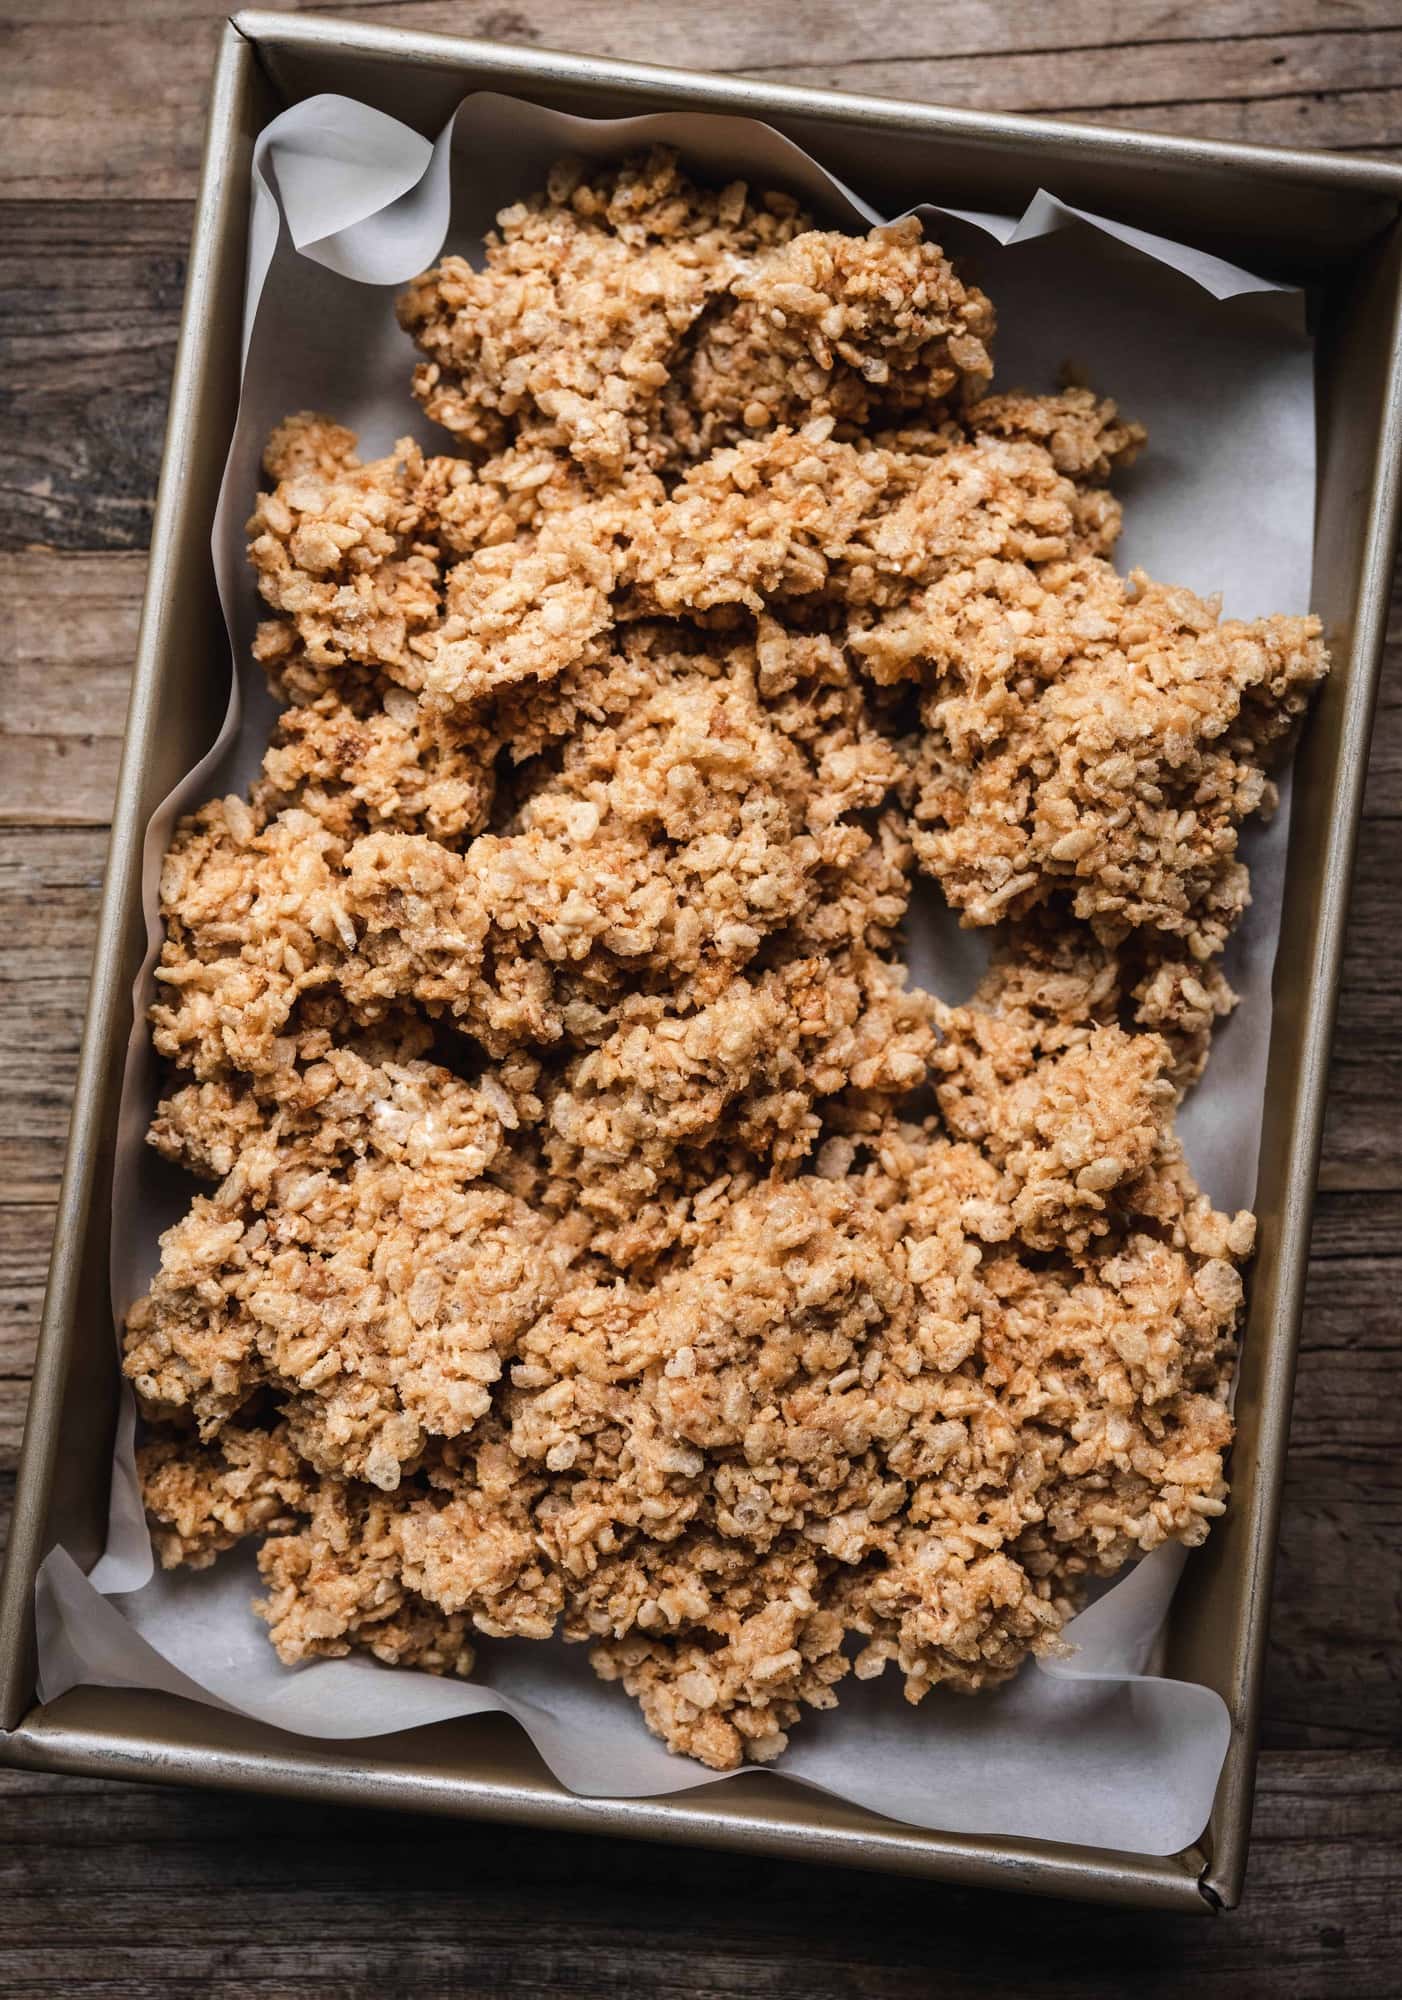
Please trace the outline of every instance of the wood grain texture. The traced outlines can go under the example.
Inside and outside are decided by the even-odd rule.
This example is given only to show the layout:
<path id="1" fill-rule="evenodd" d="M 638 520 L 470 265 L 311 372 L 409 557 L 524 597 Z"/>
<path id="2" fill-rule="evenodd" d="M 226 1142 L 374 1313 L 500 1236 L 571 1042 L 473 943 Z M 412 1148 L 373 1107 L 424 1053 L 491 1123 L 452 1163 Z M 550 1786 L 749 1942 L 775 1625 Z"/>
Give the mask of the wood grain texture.
<path id="1" fill-rule="evenodd" d="M 1267 1760 L 1258 1797 L 1254 1897 L 1270 1914 L 1270 1931 L 1243 1911 L 1222 1920 L 1157 1917 L 835 1872 L 821 1876 L 797 1864 L 364 1815 L 323 1807 L 169 1793 L 0 1772 L 0 1994 L 280 1996 L 378 2000 L 388 1992 L 448 2000 L 921 2000 L 1035 1994 L 1053 2000 L 1133 1993 L 1137 2000 L 1179 2000 L 1198 1983 L 1233 2000 L 1321 2000 L 1321 1996 L 1394 1993 L 1402 1920 L 1392 1883 L 1395 1844 L 1402 1831 L 1402 1760 L 1387 1753 L 1294 1753 Z"/>
<path id="2" fill-rule="evenodd" d="M 0 935 L 6 940 L 0 980 L 0 1040 L 5 1114 L 0 1135 L 0 1201 L 31 1202 L 56 1198 L 79 1041 L 106 840 L 105 828 L 0 828 Z"/>
<path id="3" fill-rule="evenodd" d="M 1402 149 L 1398 14 L 1390 0 L 1061 0 L 1054 7 L 989 0 L 803 0 L 763 8 L 744 0 L 715 0 L 702 14 L 676 0 L 374 0 L 288 9 L 582 52 L 941 101 L 970 108 L 1037 111 L 1202 135 L 1365 149 L 1386 156 Z M 11 0 L 9 72 L 1 88 L 13 135 L 0 171 L 0 196 L 189 199 L 197 181 L 203 105 L 220 8 L 210 0 L 147 0 L 104 26 L 89 0 Z"/>
<path id="4" fill-rule="evenodd" d="M 0 824 L 104 826 L 111 806 L 146 569 L 144 552 L 86 553 L 58 562 L 48 550 L 0 550 L 0 601 L 5 605 L 11 634 L 5 674 L 0 686 Z"/>
<path id="5" fill-rule="evenodd" d="M 1395 1995 L 1402 1948 L 1395 1859 L 1402 1822 L 1402 1612 L 1395 1581 L 1402 1538 L 1402 1308 L 1402 930 L 1395 913 L 1402 812 L 1402 578 L 1398 582 L 1370 771 L 1333 1069 L 1274 1606 L 1253 1861 L 1244 1910 L 1213 1924 L 1040 1904 L 719 1856 L 0 1773 L 0 1995 L 329 1994 L 677 1996 L 677 2000 L 909 2000 L 930 1994 L 1180 1995 L 1197 1984 L 1235 1996 Z M 0 0 L 0 906 L 0 1535 L 4 1534 L 56 1198 L 173 352 L 212 52 L 222 9 L 211 0 L 160 0 L 104 13 L 88 0 Z M 777 9 L 717 0 L 702 13 L 678 0 L 380 0 L 316 12 L 887 93 L 1218 136 L 1402 154 L 1402 0 L 1066 0 L 1052 8 L 990 0 L 803 0 Z"/>
<path id="6" fill-rule="evenodd" d="M 0 546 L 9 550 L 37 544 L 66 549 L 143 549 L 147 546 L 183 285 L 191 211 L 187 203 L 122 202 L 0 202 L 0 378 L 8 384 L 0 409 Z"/>

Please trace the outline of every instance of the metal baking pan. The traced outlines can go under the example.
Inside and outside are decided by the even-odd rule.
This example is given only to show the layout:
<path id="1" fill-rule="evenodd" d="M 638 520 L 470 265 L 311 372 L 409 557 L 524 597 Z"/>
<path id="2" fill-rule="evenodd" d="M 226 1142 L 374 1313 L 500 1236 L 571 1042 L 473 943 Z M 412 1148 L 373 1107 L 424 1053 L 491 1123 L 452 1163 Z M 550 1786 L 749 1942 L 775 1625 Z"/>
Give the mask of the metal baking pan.
<path id="1" fill-rule="evenodd" d="M 1349 885 L 1388 596 L 1402 454 L 1402 170 L 1381 163 L 971 113 L 298 17 L 245 12 L 226 26 L 220 46 L 92 986 L 0 1613 L 0 1762 L 35 1768 L 228 1787 L 721 1846 L 1046 1893 L 1205 1912 L 1238 1901 L 1249 1839 L 1260 1687 L 1304 1273 Z M 226 696 L 226 643 L 208 550 L 215 500 L 235 416 L 251 151 L 256 131 L 283 106 L 325 90 L 357 96 L 433 135 L 462 95 L 480 87 L 515 93 L 586 115 L 691 108 L 758 116 L 781 128 L 873 199 L 897 207 L 932 190 L 967 207 L 1017 208 L 1043 183 L 1070 200 L 1310 287 L 1320 395 L 1319 507 L 1312 595 L 1336 661 L 1299 754 L 1262 1150 L 1259 1252 L 1251 1282 L 1228 1513 L 1189 1563 L 1170 1618 L 1166 1671 L 1216 1688 L 1229 1708 L 1233 1733 L 1212 1816 L 1198 1843 L 1165 1859 L 1041 1842 L 941 1835 L 904 1827 L 762 1773 L 740 1785 L 638 1801 L 578 1799 L 556 1783 L 511 1721 L 485 1716 L 341 1747 L 289 1736 L 230 1713 L 142 1691 L 80 1688 L 45 1706 L 35 1702 L 33 1580 L 44 1553 L 59 1540 L 81 1561 L 96 1559 L 104 1536 L 117 1378 L 106 1272 L 114 1130 L 132 984 L 144 941 L 138 894 L 143 830 L 153 808 L 214 737 Z"/>

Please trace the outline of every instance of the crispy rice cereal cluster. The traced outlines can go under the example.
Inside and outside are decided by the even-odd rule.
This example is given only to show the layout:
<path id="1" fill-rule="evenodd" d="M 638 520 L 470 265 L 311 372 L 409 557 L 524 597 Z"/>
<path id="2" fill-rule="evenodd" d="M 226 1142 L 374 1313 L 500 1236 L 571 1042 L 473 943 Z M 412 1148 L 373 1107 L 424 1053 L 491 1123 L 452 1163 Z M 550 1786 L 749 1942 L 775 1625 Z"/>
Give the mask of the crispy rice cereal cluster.
<path id="1" fill-rule="evenodd" d="M 1216 960 L 1248 897 L 1237 831 L 1273 799 L 1267 768 L 1327 664 L 1313 619 L 1221 622 L 1214 605 L 1110 566 L 1120 512 L 1105 483 L 1143 436 L 1091 393 L 989 395 L 993 308 L 909 222 L 857 237 L 816 232 L 786 197 L 697 190 L 661 151 L 607 173 L 559 167 L 545 192 L 504 212 L 480 272 L 451 256 L 408 288 L 400 316 L 422 353 L 413 388 L 456 450 L 360 462 L 350 432 L 306 414 L 271 439 L 249 549 L 269 612 L 256 648 L 286 706 L 251 797 L 215 800 L 181 824 L 167 861 L 155 1042 L 174 1070 L 151 1143 L 210 1185 L 164 1241 L 159 1276 L 129 1317 L 125 1363 L 150 1424 L 141 1469 L 161 1560 L 196 1565 L 257 1534 L 271 1637 L 287 1663 L 364 1648 L 384 1661 L 467 1674 L 477 1634 L 582 1640 L 670 1746 L 718 1768 L 777 1755 L 803 1706 L 830 1708 L 841 1678 L 898 1666 L 908 1696 L 991 1685 L 1056 1646 L 1084 1582 L 1171 1538 L 1195 1544 L 1224 1506 L 1225 1397 L 1254 1221 L 1214 1212 L 1184 1166 L 1173 1114 L 1232 998 Z M 1004 925 L 991 971 L 965 1007 L 907 989 L 896 943 L 915 871 L 928 872 L 968 925 Z"/>

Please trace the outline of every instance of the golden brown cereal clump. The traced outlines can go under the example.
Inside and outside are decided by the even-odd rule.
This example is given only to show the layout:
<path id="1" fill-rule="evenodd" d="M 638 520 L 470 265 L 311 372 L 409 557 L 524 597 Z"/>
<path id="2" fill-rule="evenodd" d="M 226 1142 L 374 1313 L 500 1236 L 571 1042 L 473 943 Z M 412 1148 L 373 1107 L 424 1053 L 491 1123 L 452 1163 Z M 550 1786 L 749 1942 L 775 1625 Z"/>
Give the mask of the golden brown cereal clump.
<path id="1" fill-rule="evenodd" d="M 1328 664 L 1315 618 L 1221 621 L 1217 606 L 1134 573 L 1126 582 L 1101 559 L 1037 567 L 1024 562 L 994 562 L 949 574 L 855 642 L 879 676 L 920 680 L 923 735 L 917 758 L 916 851 L 968 925 L 984 925 L 1026 913 L 1056 895 L 1108 945 L 1136 935 L 1205 963 L 1220 951 L 1248 901 L 1247 871 L 1237 856 L 1238 828 L 1253 812 L 1273 810 L 1276 792 L 1266 772 L 1272 749 L 1302 712 Z"/>
<path id="2" fill-rule="evenodd" d="M 925 240 L 918 219 L 910 218 L 862 237 L 808 230 L 754 261 L 731 283 L 728 299 L 708 316 L 685 371 L 683 394 L 670 394 L 666 403 L 694 456 L 751 432 L 828 416 L 848 430 L 875 427 L 910 412 L 926 413 L 946 400 L 974 403 L 992 376 L 993 307 L 982 292 L 963 284 L 937 246 Z"/>
<path id="3" fill-rule="evenodd" d="M 1088 388 L 1070 388 L 1056 395 L 997 394 L 985 397 L 969 413 L 968 424 L 975 433 L 1033 442 L 1047 447 L 1057 471 L 1078 480 L 1106 481 L 1117 467 L 1132 465 L 1147 437 L 1142 426 L 1122 418 L 1114 401 L 1098 399 Z"/>
<path id="4" fill-rule="evenodd" d="M 698 189 L 680 172 L 675 155 L 658 149 L 618 170 L 587 178 L 577 163 L 555 168 L 544 193 L 501 212 L 481 273 L 451 256 L 411 285 L 400 304 L 401 321 L 426 355 L 413 384 L 428 413 L 468 444 L 497 449 L 519 428 L 567 452 L 592 476 L 616 477 L 632 457 L 656 458 L 653 420 L 677 350 L 709 300 L 727 289 L 759 253 L 788 239 L 801 224 L 794 202 L 774 194 L 755 204 L 739 181 L 717 193 Z"/>
<path id="5" fill-rule="evenodd" d="M 204 1446 L 178 1430 L 154 1431 L 138 1449 L 137 1463 L 156 1552 L 164 1566 L 208 1567 L 219 1553 L 255 1533 L 273 1533 L 293 1527 L 310 1506 L 316 1479 L 292 1448 L 284 1425 L 265 1429 L 225 1423 L 215 1443 Z"/>
<path id="6" fill-rule="evenodd" d="M 1217 1212 L 1192 1181 L 1173 1123 L 1233 997 L 1216 960 L 1248 897 L 1238 829 L 1274 801 L 1270 767 L 1327 664 L 1314 620 L 1221 621 L 1215 605 L 1111 567 L 1121 510 L 1106 484 L 1144 434 L 1089 391 L 989 394 L 993 309 L 912 221 L 859 236 L 814 230 L 787 196 L 698 187 L 661 150 L 601 171 L 567 164 L 500 218 L 480 271 L 451 256 L 408 288 L 400 314 L 423 354 L 414 389 L 461 456 L 404 442 L 369 464 L 329 418 L 294 415 L 270 439 L 248 547 L 268 613 L 255 647 L 284 706 L 250 795 L 212 801 L 180 823 L 165 863 L 153 1039 L 172 1071 L 150 1143 L 207 1185 L 162 1241 L 159 1273 L 127 1319 L 125 1364 L 147 1423 L 139 1467 L 160 1561 L 200 1566 L 256 1537 L 270 1637 L 287 1664 L 363 1651 L 388 1664 L 467 1675 L 482 1638 L 581 1642 L 669 1747 L 718 1769 L 779 1756 L 802 1714 L 893 1663 L 908 1695 L 990 1686 L 1057 1648 L 1086 1583 L 1170 1539 L 1195 1544 L 1225 1504 L 1226 1401 L 1254 1220 Z M 907 985 L 900 934 L 917 868 L 971 924 L 1002 926 L 986 978 L 959 1007 Z"/>

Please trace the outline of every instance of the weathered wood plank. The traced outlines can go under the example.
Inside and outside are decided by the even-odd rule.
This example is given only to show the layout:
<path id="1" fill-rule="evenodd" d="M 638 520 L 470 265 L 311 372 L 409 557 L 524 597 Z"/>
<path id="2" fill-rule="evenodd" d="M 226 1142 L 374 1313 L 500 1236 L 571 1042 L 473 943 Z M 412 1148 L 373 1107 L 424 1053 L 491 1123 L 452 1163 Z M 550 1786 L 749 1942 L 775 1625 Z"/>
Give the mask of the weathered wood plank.
<path id="1" fill-rule="evenodd" d="M 26 1378 L 32 1364 L 55 1217 L 55 1206 L 52 1202 L 0 1205 L 0 1380 Z"/>
<path id="2" fill-rule="evenodd" d="M 1374 1492 L 1371 1473 L 1352 1472 L 1343 1461 L 1291 1460 L 1275 1574 L 1263 1704 L 1263 1741 L 1273 1747 L 1346 1747 L 1397 1744 L 1402 1717 L 1402 1688 L 1397 1661 L 1402 1634 L 1395 1589 L 1396 1555 L 1402 1527 L 1402 1494 Z M 1322 1371 L 1302 1368 L 1297 1409 L 1305 1410 Z"/>
<path id="3" fill-rule="evenodd" d="M 11 1474 L 18 1464 L 22 1443 L 25 1417 L 28 1401 L 29 1385 L 27 1375 L 0 1378 L 0 1469 Z"/>
<path id="4" fill-rule="evenodd" d="M 1311 1254 L 1315 1264 L 1344 1263 L 1355 1257 L 1402 1256 L 1402 1191 L 1365 1190 L 1361 1191 L 1322 1191 L 1316 1199 Z"/>
<path id="5" fill-rule="evenodd" d="M 1393 819 L 1366 819 L 1361 828 L 1340 993 L 1320 1182 L 1326 1189 L 1399 1187 L 1402 1183 L 1402 1140 L 1395 1109 L 1402 1098 L 1402 981 L 1398 973 L 1399 943 L 1396 919 L 1397 826 Z"/>
<path id="6" fill-rule="evenodd" d="M 1308 110 L 1272 111 L 1270 102 L 1394 83 L 1396 15 L 1386 0 L 1214 0 L 1200 8 L 1154 0 L 1071 0 L 1054 8 L 999 7 L 982 0 L 937 0 L 913 13 L 903 0 L 810 0 L 775 10 L 722 0 L 706 11 L 704 31 L 683 7 L 649 8 L 645 26 L 617 0 L 517 0 L 515 5 L 463 7 L 458 0 L 392 0 L 347 7 L 338 1 L 322 10 L 353 19 L 784 79 L 980 108 L 1076 111 L 1097 105 L 1138 123 L 1137 106 L 1173 106 L 1172 129 L 1369 146 L 1397 143 L 1377 136 L 1381 114 L 1349 113 L 1344 136 L 1307 137 Z M 85 0 L 46 6 L 29 0 L 11 10 L 6 94 L 12 137 L 0 174 L 0 192 L 25 197 L 190 197 L 196 185 L 203 113 L 217 28 L 224 11 L 214 0 L 171 0 L 95 20 Z M 1233 97 L 1266 104 L 1258 117 L 1207 107 L 1199 124 L 1189 106 Z"/>
<path id="7" fill-rule="evenodd" d="M 1054 8 L 998 5 L 995 0 L 933 0 L 915 16 L 900 0 L 803 0 L 782 14 L 747 7 L 742 0 L 718 0 L 707 12 L 704 51 L 685 8 L 655 8 L 647 26 L 647 48 L 642 49 L 636 21 L 613 0 L 527 0 L 469 15 L 452 0 L 363 0 L 348 9 L 337 0 L 302 0 L 299 11 L 457 34 L 475 34 L 513 42 L 560 46 L 685 66 L 735 67 L 754 72 L 793 59 L 796 46 L 857 66 L 871 57 L 932 53 L 952 59 L 981 55 L 992 63 L 1077 51 L 1100 60 L 1108 74 L 1148 49 L 1182 50 L 1273 37 L 1343 37 L 1398 27 L 1397 12 L 1389 0 L 1113 0 L 1063 0 Z"/>
<path id="8" fill-rule="evenodd" d="M 1307 1288 L 1272 1613 L 1264 1709 L 1266 1742 L 1317 1746 L 1396 1742 L 1402 1722 L 1402 1604 L 1395 1587 L 1396 1550 L 1402 1538 L 1402 1415 L 1390 1387 L 1397 1365 L 1398 1197 L 1321 1195 Z"/>
<path id="9" fill-rule="evenodd" d="M 0 960 L 0 1096 L 6 1111 L 0 1135 L 0 1201 L 52 1199 L 57 1190 L 82 1023 L 106 840 L 103 829 L 0 829 L 0 934 L 7 942 Z"/>
<path id="10" fill-rule="evenodd" d="M 0 206 L 0 371 L 9 386 L 0 407 L 0 549 L 43 543 L 68 549 L 145 548 L 149 532 L 183 287 L 190 211 L 182 204 L 41 203 Z"/>
<path id="11" fill-rule="evenodd" d="M 110 815 L 146 568 L 141 552 L 56 556 L 38 551 L 0 552 L 0 602 L 5 603 L 9 632 L 5 672 L 0 681 L 0 823 L 102 825 Z"/>
<path id="12" fill-rule="evenodd" d="M 1361 87 L 1302 95 L 1288 92 L 1277 97 L 1205 103 L 1175 103 L 1119 109 L 1107 103 L 1087 107 L 1074 114 L 1104 125 L 1143 129 L 1175 136 L 1210 137 L 1239 143 L 1290 146 L 1352 152 L 1394 160 L 1402 149 L 1402 89 Z"/>
<path id="13" fill-rule="evenodd" d="M 614 2000 L 886 2000 L 1036 1991 L 1065 1999 L 1130 1990 L 1148 2000 L 1175 2000 L 1203 1976 L 1238 2000 L 1317 2000 L 1322 1993 L 1386 1994 L 1402 1944 L 1402 1915 L 1392 1888 L 1394 1845 L 1402 1829 L 1402 1759 L 1385 1754 L 1294 1753 L 1263 1760 L 1252 1871 L 1244 1908 L 1222 1922 L 1168 1918 L 834 1873 L 762 1859 L 542 1835 L 528 1829 L 394 1819 L 289 1802 L 166 1791 L 15 1773 L 0 1775 L 0 1940 L 9 1991 L 115 1995 L 208 1991 L 227 1996 L 326 1994 L 369 2000 L 391 1987 L 423 1996 L 479 1994 L 516 2000 L 607 1994 Z"/>
<path id="14" fill-rule="evenodd" d="M 1329 147 L 1372 147 L 1397 143 L 1402 36 L 1394 29 L 1345 37 L 1332 33 L 1183 43 L 1155 42 L 1118 49 L 1110 61 L 1102 49 L 1049 50 L 1023 55 L 950 55 L 922 36 L 919 53 L 826 60 L 807 50 L 765 67 L 762 74 L 779 81 L 990 110 L 1090 119 L 1197 135 Z"/>
<path id="15" fill-rule="evenodd" d="M 1402 560 L 1395 571 L 1368 769 L 1364 811 L 1365 818 L 1402 818 Z"/>

